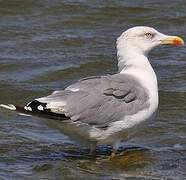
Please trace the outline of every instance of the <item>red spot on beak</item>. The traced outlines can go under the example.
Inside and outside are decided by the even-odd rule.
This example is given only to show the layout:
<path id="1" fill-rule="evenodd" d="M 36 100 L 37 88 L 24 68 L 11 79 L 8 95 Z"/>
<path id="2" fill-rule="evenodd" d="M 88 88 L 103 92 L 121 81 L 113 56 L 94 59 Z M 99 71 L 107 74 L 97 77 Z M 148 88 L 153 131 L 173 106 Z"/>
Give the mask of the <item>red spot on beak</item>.
<path id="1" fill-rule="evenodd" d="M 177 46 L 184 45 L 184 43 L 183 39 L 179 38 L 181 37 L 176 37 L 173 41 L 173 45 Z"/>

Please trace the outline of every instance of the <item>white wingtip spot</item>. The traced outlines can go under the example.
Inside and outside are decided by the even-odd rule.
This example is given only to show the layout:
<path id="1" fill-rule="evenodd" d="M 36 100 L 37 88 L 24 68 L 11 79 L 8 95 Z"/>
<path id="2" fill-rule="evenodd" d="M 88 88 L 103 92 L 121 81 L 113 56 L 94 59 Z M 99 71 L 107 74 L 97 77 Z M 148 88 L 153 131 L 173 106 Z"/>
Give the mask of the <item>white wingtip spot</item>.
<path id="1" fill-rule="evenodd" d="M 0 104 L 0 108 L 1 107 L 11 110 L 14 110 L 15 112 L 16 108 L 13 104 L 3 105 L 5 104 Z"/>
<path id="2" fill-rule="evenodd" d="M 43 111 L 44 109 L 42 105 L 39 105 L 37 108 L 38 110 Z"/>
<path id="3" fill-rule="evenodd" d="M 27 106 L 25 106 L 24 109 L 28 111 L 32 111 L 32 108 Z"/>
<path id="4" fill-rule="evenodd" d="M 31 107 L 27 107 L 27 108 L 28 111 L 32 111 L 32 108 Z"/>

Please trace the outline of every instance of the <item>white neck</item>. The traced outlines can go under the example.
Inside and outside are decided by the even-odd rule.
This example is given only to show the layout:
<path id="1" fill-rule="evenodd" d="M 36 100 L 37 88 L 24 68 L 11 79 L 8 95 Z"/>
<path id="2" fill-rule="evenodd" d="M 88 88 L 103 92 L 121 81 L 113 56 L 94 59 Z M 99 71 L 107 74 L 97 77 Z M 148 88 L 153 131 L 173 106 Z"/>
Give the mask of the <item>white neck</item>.
<path id="1" fill-rule="evenodd" d="M 155 101 L 156 101 L 154 104 L 158 105 L 158 88 L 156 75 L 150 63 L 149 62 L 147 57 L 142 52 L 138 51 L 135 50 L 137 49 L 130 48 L 126 48 L 123 46 L 117 46 L 118 52 L 117 51 L 118 60 L 118 64 L 119 70 L 121 74 L 128 74 L 133 76 L 139 81 L 141 85 L 149 91 L 150 100 L 154 102 Z"/>

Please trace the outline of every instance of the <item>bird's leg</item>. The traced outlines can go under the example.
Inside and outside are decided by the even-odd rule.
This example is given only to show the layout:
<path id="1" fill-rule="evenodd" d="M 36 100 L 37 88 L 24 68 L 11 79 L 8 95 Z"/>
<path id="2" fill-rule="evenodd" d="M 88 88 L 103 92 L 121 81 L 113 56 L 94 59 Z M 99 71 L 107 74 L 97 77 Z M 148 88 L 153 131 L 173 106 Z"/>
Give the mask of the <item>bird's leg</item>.
<path id="1" fill-rule="evenodd" d="M 113 150 L 110 156 L 109 157 L 110 160 L 116 156 L 117 156 L 118 152 L 116 148 L 115 150 L 113 147 Z"/>
<path id="2" fill-rule="evenodd" d="M 96 144 L 95 143 L 91 143 L 90 146 L 89 153 L 88 154 L 92 156 L 95 155 L 96 155 Z"/>
<path id="3" fill-rule="evenodd" d="M 119 145 L 121 141 L 119 139 L 117 142 L 113 144 L 113 148 L 111 149 L 113 149 L 111 154 L 109 158 L 110 160 L 119 154 L 118 147 L 119 149 Z"/>
<path id="4" fill-rule="evenodd" d="M 95 153 L 96 149 L 96 146 L 93 144 L 91 144 L 90 147 L 90 151 L 89 152 L 90 154 Z"/>

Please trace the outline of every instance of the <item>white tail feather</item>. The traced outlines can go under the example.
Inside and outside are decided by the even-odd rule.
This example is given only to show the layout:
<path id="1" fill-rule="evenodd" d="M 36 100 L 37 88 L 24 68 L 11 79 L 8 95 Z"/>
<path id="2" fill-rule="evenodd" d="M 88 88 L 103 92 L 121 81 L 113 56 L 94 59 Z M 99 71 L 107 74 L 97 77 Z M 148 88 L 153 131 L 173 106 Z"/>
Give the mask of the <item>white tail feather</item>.
<path id="1" fill-rule="evenodd" d="M 18 113 L 19 115 L 24 116 L 31 117 L 32 115 L 27 114 L 23 113 Z"/>
<path id="2" fill-rule="evenodd" d="M 13 104 L 3 105 L 5 104 L 0 104 L 0 108 L 1 107 L 11 110 L 15 111 L 16 109 L 16 108 Z"/>

